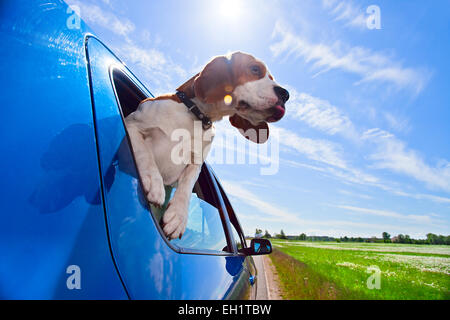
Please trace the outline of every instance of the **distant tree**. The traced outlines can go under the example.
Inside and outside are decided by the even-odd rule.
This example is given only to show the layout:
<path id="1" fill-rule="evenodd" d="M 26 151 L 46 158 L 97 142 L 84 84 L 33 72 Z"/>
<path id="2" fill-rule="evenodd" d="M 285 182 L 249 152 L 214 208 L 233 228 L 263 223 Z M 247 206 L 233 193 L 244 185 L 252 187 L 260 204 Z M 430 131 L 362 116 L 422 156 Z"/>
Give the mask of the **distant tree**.
<path id="1" fill-rule="evenodd" d="M 255 233 L 255 237 L 261 237 L 262 235 L 262 230 L 257 228 L 256 227 Z"/>
<path id="2" fill-rule="evenodd" d="M 438 239 L 437 235 L 436 235 L 432 233 L 429 233 L 426 235 L 428 244 L 437 244 L 437 237 Z"/>
<path id="3" fill-rule="evenodd" d="M 431 233 L 426 234 L 426 239 L 414 239 L 407 235 L 400 234 L 396 236 L 392 237 L 389 233 L 385 232 L 382 233 L 382 238 L 378 238 L 375 236 L 368 238 L 354 237 L 350 237 L 345 236 L 340 238 L 335 238 L 327 236 L 307 236 L 304 232 L 297 236 L 287 236 L 282 229 L 279 234 L 276 233 L 272 236 L 266 229 L 264 235 L 263 234 L 262 230 L 257 228 L 255 233 L 260 235 L 258 237 L 284 239 L 289 239 L 313 241 L 335 241 L 339 243 L 342 242 L 354 242 L 377 243 L 386 243 L 393 242 L 391 243 L 413 244 L 424 245 L 428 244 L 435 245 L 450 245 L 450 235 L 438 235 Z"/>
<path id="4" fill-rule="evenodd" d="M 287 239 L 287 238 L 283 230 L 281 230 L 279 235 L 278 233 L 276 236 L 276 238 L 281 239 Z"/>
<path id="5" fill-rule="evenodd" d="M 404 243 L 411 244 L 412 242 L 412 240 L 409 235 L 405 235 L 404 239 Z"/>

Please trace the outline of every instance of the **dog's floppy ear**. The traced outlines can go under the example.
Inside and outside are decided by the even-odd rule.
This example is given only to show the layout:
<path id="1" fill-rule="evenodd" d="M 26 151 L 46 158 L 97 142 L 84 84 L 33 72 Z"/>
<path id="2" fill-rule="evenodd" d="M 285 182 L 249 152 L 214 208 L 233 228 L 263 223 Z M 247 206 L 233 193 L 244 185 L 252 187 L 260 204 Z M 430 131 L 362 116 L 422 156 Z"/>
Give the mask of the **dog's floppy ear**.
<path id="1" fill-rule="evenodd" d="M 195 96 L 206 103 L 214 103 L 220 101 L 227 95 L 231 94 L 234 89 L 232 72 L 230 60 L 223 56 L 215 57 L 211 62 L 210 61 L 195 79 L 194 86 Z"/>
<path id="2" fill-rule="evenodd" d="M 189 97 L 193 97 L 195 96 L 194 89 L 194 83 L 195 79 L 199 76 L 200 73 L 198 73 L 190 79 L 179 87 L 178 86 L 177 91 L 182 92 L 183 92 Z"/>
<path id="3" fill-rule="evenodd" d="M 263 144 L 268 140 L 269 136 L 269 127 L 267 123 L 263 121 L 256 126 L 249 121 L 243 118 L 236 114 L 229 118 L 230 123 L 235 127 L 239 129 L 239 131 L 243 136 L 251 141 L 259 144 Z"/>

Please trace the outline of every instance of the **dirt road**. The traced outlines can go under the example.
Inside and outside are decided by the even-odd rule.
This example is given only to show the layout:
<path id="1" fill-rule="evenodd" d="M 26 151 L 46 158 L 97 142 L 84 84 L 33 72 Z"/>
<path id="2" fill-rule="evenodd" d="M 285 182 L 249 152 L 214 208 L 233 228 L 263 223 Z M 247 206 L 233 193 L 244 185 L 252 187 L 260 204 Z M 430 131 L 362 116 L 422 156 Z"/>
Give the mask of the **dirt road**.
<path id="1" fill-rule="evenodd" d="M 272 263 L 270 259 L 266 254 L 261 256 L 254 256 L 253 259 L 254 259 L 258 274 L 258 278 L 257 295 L 256 300 L 282 300 L 279 282 L 276 270 Z"/>

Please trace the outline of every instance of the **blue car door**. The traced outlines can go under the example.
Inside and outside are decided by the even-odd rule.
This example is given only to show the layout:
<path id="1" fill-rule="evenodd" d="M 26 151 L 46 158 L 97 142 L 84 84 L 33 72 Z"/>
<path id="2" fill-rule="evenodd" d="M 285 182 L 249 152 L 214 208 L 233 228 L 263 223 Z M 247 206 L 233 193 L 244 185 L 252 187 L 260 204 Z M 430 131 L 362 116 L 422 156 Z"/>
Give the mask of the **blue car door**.
<path id="1" fill-rule="evenodd" d="M 100 183 L 90 93 L 88 85 L 84 43 L 85 24 L 74 30 L 67 29 L 67 5 L 61 1 L 10 1 L 0 0 L 0 54 L 2 123 L 0 127 L 0 143 L 2 176 L 0 180 L 0 299 L 127 299 L 126 294 L 115 269 L 110 252 L 106 232 L 103 207 L 100 200 Z M 73 287 L 69 277 L 76 273 L 78 279 Z"/>
<path id="2" fill-rule="evenodd" d="M 102 199 L 106 212 L 106 218 L 113 257 L 130 299 L 210 299 L 243 298 L 247 283 L 242 280 L 244 273 L 243 262 L 245 258 L 238 256 L 228 229 L 229 222 L 225 212 L 218 204 L 217 196 L 210 192 L 214 187 L 205 167 L 193 193 L 190 209 L 192 218 L 188 224 L 188 230 L 182 240 L 168 242 L 162 233 L 155 210 L 151 211 L 143 194 L 123 120 L 124 116 L 136 109 L 140 101 L 150 94 L 111 52 L 100 41 L 90 36 L 87 41 L 87 48 L 89 67 L 89 77 L 94 108 L 94 120 L 102 181 Z M 199 235 L 204 239 L 198 248 L 198 243 Z M 120 86 L 120 100 L 118 92 Z"/>

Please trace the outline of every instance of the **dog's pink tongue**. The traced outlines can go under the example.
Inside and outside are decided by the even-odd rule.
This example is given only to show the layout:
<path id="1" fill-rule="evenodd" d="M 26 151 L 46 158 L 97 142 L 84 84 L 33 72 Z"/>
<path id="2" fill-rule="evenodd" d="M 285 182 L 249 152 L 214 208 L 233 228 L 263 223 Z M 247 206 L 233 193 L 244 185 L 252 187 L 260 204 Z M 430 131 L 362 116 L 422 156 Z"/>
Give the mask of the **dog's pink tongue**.
<path id="1" fill-rule="evenodd" d="M 283 106 L 279 105 L 277 105 L 274 109 L 274 114 L 267 120 L 270 122 L 274 122 L 279 120 L 284 116 L 285 112 L 285 108 Z"/>
<path id="2" fill-rule="evenodd" d="M 277 105 L 276 108 L 276 114 L 279 115 L 280 115 L 280 117 L 284 116 L 285 112 L 285 108 L 283 106 L 279 105 Z"/>

